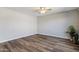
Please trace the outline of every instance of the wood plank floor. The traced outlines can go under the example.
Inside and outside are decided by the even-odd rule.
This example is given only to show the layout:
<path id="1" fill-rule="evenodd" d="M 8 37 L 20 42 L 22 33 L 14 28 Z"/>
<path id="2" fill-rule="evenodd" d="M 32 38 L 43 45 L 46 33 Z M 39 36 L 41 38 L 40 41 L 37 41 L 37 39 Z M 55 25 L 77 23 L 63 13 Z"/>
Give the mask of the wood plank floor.
<path id="1" fill-rule="evenodd" d="M 10 41 L 2 43 L 0 43 L 0 52 L 78 52 L 79 50 L 79 45 L 76 45 L 71 42 L 71 41 L 64 39 L 62 39 L 54 37 L 43 35 L 33 35 L 31 36 L 25 37 Z"/>

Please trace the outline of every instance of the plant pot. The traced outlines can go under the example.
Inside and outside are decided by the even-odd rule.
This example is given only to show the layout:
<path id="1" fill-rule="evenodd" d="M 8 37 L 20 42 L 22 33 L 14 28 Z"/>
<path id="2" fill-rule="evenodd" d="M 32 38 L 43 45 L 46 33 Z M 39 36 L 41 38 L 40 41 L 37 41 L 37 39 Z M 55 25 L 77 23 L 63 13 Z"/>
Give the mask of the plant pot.
<path id="1" fill-rule="evenodd" d="M 79 44 L 78 35 L 79 34 L 75 34 L 73 37 L 72 42 L 76 44 Z"/>

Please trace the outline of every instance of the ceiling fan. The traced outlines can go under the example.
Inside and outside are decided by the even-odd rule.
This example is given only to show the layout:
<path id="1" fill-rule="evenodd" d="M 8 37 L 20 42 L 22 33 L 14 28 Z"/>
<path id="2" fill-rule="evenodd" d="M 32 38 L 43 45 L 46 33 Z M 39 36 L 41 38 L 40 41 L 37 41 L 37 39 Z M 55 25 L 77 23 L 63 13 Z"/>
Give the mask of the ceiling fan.
<path id="1" fill-rule="evenodd" d="M 51 8 L 45 7 L 39 7 L 35 9 L 35 12 L 37 12 L 41 14 L 43 14 L 48 13 L 46 12 L 53 10 Z"/>

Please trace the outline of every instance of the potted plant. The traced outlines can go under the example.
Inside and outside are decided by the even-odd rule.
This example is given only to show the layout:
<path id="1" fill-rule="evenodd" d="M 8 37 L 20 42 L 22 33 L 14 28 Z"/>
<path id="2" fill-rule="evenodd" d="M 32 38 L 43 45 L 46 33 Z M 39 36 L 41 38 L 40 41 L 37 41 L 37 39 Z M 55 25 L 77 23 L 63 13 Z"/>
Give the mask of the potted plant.
<path id="1" fill-rule="evenodd" d="M 68 27 L 68 31 L 65 33 L 68 33 L 70 36 L 73 42 L 77 44 L 78 42 L 78 34 L 76 32 L 76 28 L 75 30 L 74 25 L 73 27 L 72 25 Z"/>

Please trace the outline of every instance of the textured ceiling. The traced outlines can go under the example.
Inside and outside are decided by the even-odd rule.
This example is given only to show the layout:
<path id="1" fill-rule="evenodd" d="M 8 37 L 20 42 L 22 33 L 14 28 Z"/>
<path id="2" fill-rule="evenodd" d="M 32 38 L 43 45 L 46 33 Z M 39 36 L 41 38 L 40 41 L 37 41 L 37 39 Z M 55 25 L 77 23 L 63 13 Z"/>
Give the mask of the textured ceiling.
<path id="1" fill-rule="evenodd" d="M 71 11 L 69 10 L 79 9 L 76 7 L 51 7 L 49 8 L 53 9 L 45 14 L 40 14 L 34 11 L 37 7 L 9 7 L 7 8 L 13 10 L 24 13 L 28 13 L 36 16 L 41 16 L 51 14 L 60 12 Z"/>

